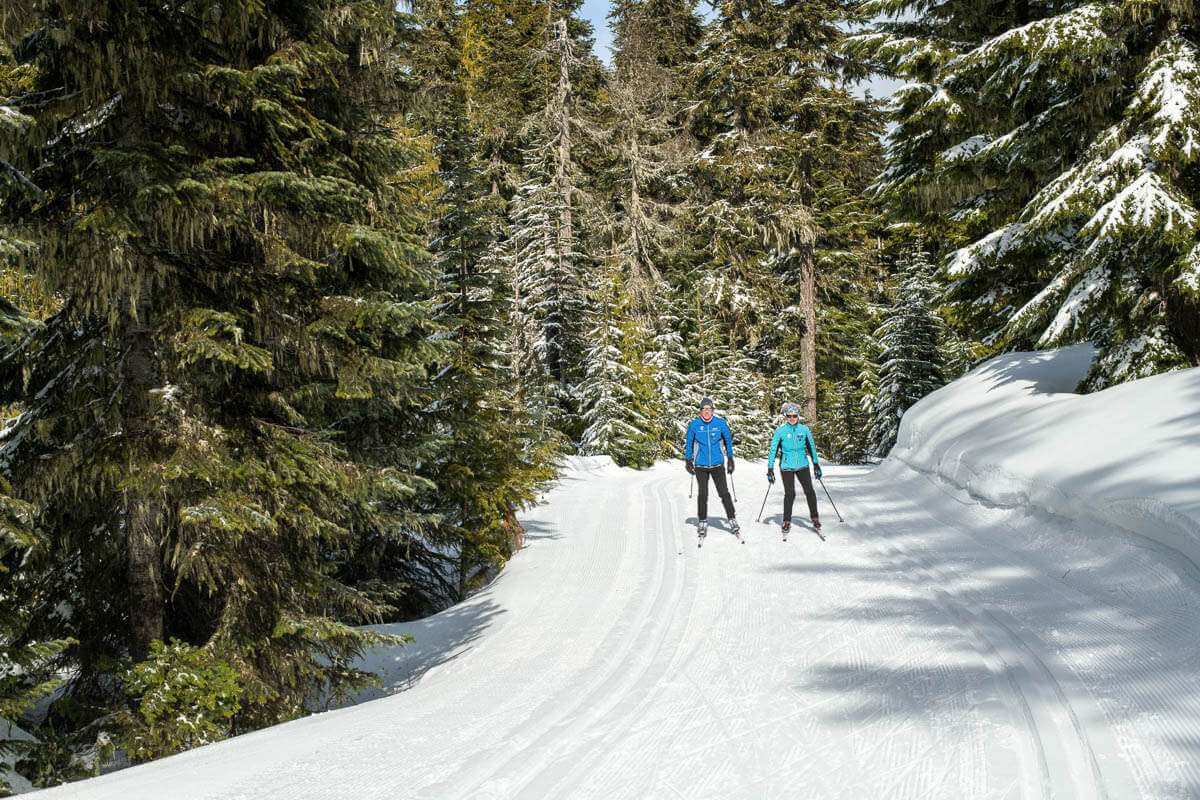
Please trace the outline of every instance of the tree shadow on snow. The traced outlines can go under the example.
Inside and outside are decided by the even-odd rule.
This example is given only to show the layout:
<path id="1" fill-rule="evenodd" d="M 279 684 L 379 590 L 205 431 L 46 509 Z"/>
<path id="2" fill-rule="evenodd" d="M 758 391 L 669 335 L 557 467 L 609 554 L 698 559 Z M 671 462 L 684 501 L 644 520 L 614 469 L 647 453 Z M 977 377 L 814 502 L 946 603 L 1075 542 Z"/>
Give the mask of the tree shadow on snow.
<path id="1" fill-rule="evenodd" d="M 998 698 L 1014 713 L 1013 687 L 1032 674 L 1041 686 L 1049 673 L 1060 685 L 1075 685 L 1082 694 L 1073 697 L 1085 707 L 1065 710 L 1086 717 L 1095 710 L 1108 732 L 1137 726 L 1144 744 L 1166 761 L 1193 766 L 1159 772 L 1150 787 L 1152 796 L 1200 796 L 1200 737 L 1176 733 L 1200 729 L 1200 573 L 1168 549 L 1148 547 L 1142 538 L 1080 525 L 1039 512 L 955 514 L 950 521 L 939 518 L 940 506 L 924 489 L 906 493 L 901 485 L 890 492 L 886 529 L 858 528 L 852 538 L 877 546 L 874 557 L 860 569 L 850 565 L 782 565 L 771 570 L 804 573 L 837 572 L 853 602 L 805 614 L 808 619 L 835 623 L 852 641 L 889 641 L 888 656 L 864 661 L 861 652 L 835 652 L 792 672 L 793 687 L 807 695 L 838 698 L 817 712 L 828 725 L 852 727 L 867 737 L 876 725 L 883 736 L 903 720 L 924 721 L 936 727 L 938 719 L 965 715 L 986 697 Z M 1109 765 L 1130 775 L 1132 766 Z M 998 557 L 981 559 L 981 548 Z M 1025 724 L 1014 714 L 1013 725 Z"/>
<path id="2" fill-rule="evenodd" d="M 523 537 L 527 548 L 529 542 L 547 540 L 553 541 L 557 540 L 561 540 L 563 536 L 554 525 L 535 520 L 523 520 L 524 533 Z"/>
<path id="3" fill-rule="evenodd" d="M 344 707 L 396 694 L 412 687 L 431 671 L 464 655 L 487 629 L 506 612 L 495 602 L 482 594 L 427 618 L 410 622 L 371 626 L 375 630 L 387 634 L 412 636 L 414 641 L 400 646 L 380 648 L 366 654 L 357 666 L 380 676 L 380 685 L 362 691 L 349 701 L 335 707 Z"/>

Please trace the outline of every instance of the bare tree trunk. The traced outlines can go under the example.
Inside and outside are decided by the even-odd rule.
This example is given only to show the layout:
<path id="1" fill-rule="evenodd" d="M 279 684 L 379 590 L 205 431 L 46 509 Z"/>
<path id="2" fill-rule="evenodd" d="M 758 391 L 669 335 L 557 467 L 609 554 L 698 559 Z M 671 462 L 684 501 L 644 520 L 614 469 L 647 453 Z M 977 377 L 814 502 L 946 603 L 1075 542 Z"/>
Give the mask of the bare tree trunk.
<path id="1" fill-rule="evenodd" d="M 124 416 L 134 484 L 125 490 L 123 497 L 123 512 L 127 542 L 127 578 L 130 596 L 130 654 L 136 662 L 148 656 L 151 642 L 162 639 L 164 626 L 164 597 L 161 572 L 161 548 L 165 515 L 165 507 L 157 486 L 149 485 L 142 470 L 155 451 L 154 406 L 151 391 L 159 384 L 159 373 L 150 319 L 149 290 L 144 288 L 138 304 L 138 317 L 125 332 L 124 341 L 126 351 L 123 366 L 126 402 Z"/>
<path id="2" fill-rule="evenodd" d="M 801 376 L 803 395 L 802 406 L 807 424 L 812 425 L 817 421 L 817 381 L 815 336 L 816 338 L 816 301 L 814 245 L 806 242 L 799 247 L 800 269 L 800 310 L 804 320 L 805 328 L 800 344 Z"/>

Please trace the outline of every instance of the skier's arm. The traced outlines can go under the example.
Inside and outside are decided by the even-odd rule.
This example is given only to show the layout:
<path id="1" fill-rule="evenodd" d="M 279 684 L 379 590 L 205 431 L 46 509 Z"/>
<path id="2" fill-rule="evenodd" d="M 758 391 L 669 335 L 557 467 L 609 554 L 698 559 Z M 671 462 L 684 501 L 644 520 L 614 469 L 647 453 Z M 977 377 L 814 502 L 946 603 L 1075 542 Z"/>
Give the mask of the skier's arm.
<path id="1" fill-rule="evenodd" d="M 768 471 L 773 470 L 776 454 L 776 453 L 781 444 L 781 429 L 777 428 L 773 435 L 769 448 Z"/>
<path id="2" fill-rule="evenodd" d="M 819 460 L 815 441 L 810 430 L 806 434 L 806 446 L 810 457 L 814 466 L 819 466 Z"/>
<path id="3" fill-rule="evenodd" d="M 694 423 L 689 423 L 685 436 L 685 440 L 683 450 L 683 456 L 685 461 L 691 461 L 694 447 L 695 438 Z"/>
<path id="4" fill-rule="evenodd" d="M 726 452 L 730 460 L 734 458 L 732 437 L 732 433 L 727 423 L 724 423 L 722 427 L 722 436 Z"/>

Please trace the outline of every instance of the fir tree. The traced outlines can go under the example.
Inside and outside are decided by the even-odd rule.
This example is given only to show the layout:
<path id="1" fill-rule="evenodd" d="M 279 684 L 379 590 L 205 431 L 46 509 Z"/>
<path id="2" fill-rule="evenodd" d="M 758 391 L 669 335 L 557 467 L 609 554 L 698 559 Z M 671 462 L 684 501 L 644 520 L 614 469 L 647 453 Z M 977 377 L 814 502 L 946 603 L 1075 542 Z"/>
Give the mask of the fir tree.
<path id="1" fill-rule="evenodd" d="M 906 410 L 922 398 L 945 383 L 941 359 L 943 323 L 933 308 L 936 289 L 931 277 L 932 269 L 925 251 L 917 249 L 903 259 L 898 271 L 899 282 L 895 300 L 877 334 L 880 346 L 878 381 L 871 434 L 872 450 L 877 456 L 884 457 L 895 443 L 901 418 Z"/>
<path id="2" fill-rule="evenodd" d="M 438 487 L 433 542 L 404 542 L 404 547 L 422 562 L 422 575 L 396 575 L 409 584 L 415 579 L 432 584 L 421 600 L 443 600 L 431 610 L 464 598 L 482 576 L 511 556 L 521 537 L 515 511 L 532 500 L 537 487 L 552 474 L 554 438 L 537 439 L 513 382 L 507 330 L 512 295 L 502 263 L 489 256 L 502 228 L 504 201 L 486 182 L 478 134 L 469 120 L 461 20 L 456 3 L 427 1 L 416 8 L 423 25 L 421 83 L 443 189 L 431 247 L 439 273 L 439 324 L 447 333 L 448 351 L 431 388 L 438 400 L 434 416 L 446 438 L 427 472 Z M 445 575 L 456 575 L 455 584 L 433 588 Z M 458 553 L 452 566 L 439 562 L 447 551 Z"/>
<path id="3" fill-rule="evenodd" d="M 38 4 L 21 11 L 22 51 L 37 68 L 34 86 L 9 104 L 37 122 L 17 169 L 20 196 L 4 204 L 4 222 L 37 247 L 25 263 L 63 302 L 63 307 L 3 358 L 5 377 L 18 365 L 27 378 L 4 385 L 23 413 L 4 435 L 4 470 L 45 538 L 45 602 L 33 609 L 28 634 L 44 640 L 77 638 L 58 665 L 76 673 L 72 694 L 102 709 L 114 703 L 111 664 L 146 658 L 154 642 L 174 637 L 205 645 L 235 669 L 245 699 L 234 725 L 244 728 L 297 715 L 312 691 L 348 691 L 368 678 L 351 664 L 379 636 L 351 624 L 381 617 L 382 606 L 329 574 L 359 529 L 391 534 L 399 523 L 419 524 L 410 500 L 424 485 L 410 469 L 424 446 L 417 410 L 428 402 L 423 375 L 439 351 L 430 341 L 429 273 L 407 170 L 419 154 L 393 121 L 396 16 L 388 5 L 358 4 L 335 13 L 316 0 L 280 8 L 228 2 L 213 16 L 128 2 Z M 67 619 L 53 612 L 63 603 L 74 611 Z"/>
<path id="4" fill-rule="evenodd" d="M 819 238 L 825 225 L 840 216 L 836 206 L 847 201 L 844 186 L 861 183 L 869 167 L 875 116 L 871 106 L 848 93 L 844 81 L 859 74 L 853 64 L 837 57 L 847 10 L 835 2 L 812 4 L 729 0 L 721 4 L 694 71 L 696 97 L 691 126 L 702 147 L 691 174 L 699 196 L 695 226 L 704 238 L 697 250 L 708 254 L 709 269 L 729 270 L 733 304 L 729 311 L 731 328 L 741 344 L 764 353 L 784 349 L 779 342 L 760 342 L 782 310 L 795 307 L 800 400 L 810 421 L 817 413 L 820 251 L 828 245 Z"/>
<path id="5" fill-rule="evenodd" d="M 948 47 L 906 37 L 903 26 L 891 25 L 872 39 L 900 71 L 921 70 L 925 76 L 899 108 L 899 120 L 919 149 L 895 149 L 883 186 L 897 197 L 922 183 L 936 198 L 929 211 L 960 226 L 968 243 L 949 258 L 957 318 L 997 347 L 1048 347 L 1086 339 L 1096 342 L 1101 352 L 1083 386 L 1091 390 L 1167 369 L 1200 364 L 1200 297 L 1196 294 L 1196 243 L 1200 229 L 1196 185 L 1200 82 L 1193 11 L 1164 6 L 1133 11 L 1113 4 L 1073 3 L 1063 6 L 1016 4 L 1000 15 L 980 15 L 968 5 L 952 3 L 917 17 L 914 27 L 972 31 Z M 906 202 L 897 209 L 911 220 L 914 212 Z M 892 10 L 918 9 L 917 4 L 895 3 Z"/>
<path id="6" fill-rule="evenodd" d="M 641 332 L 625 313 L 620 277 L 611 276 L 593 296 L 586 360 L 586 376 L 580 390 L 586 427 L 581 440 L 581 453 L 610 455 L 618 465 L 649 466 L 657 454 L 657 444 L 653 429 L 655 417 L 653 384 L 646 380 L 648 370 L 641 356 L 641 344 L 636 335 Z"/>
<path id="7" fill-rule="evenodd" d="M 527 179 L 513 202 L 511 235 L 518 317 L 526 327 L 541 369 L 530 375 L 536 381 L 540 372 L 554 382 L 558 400 L 565 409 L 574 409 L 583 353 L 581 325 L 585 300 L 583 273 L 588 260 L 579 238 L 580 209 L 584 196 L 573 148 L 585 125 L 576 113 L 573 89 L 573 73 L 582 63 L 569 36 L 567 20 L 557 20 L 545 56 L 557 66 L 554 88 L 541 112 L 533 121 L 526 166 Z"/>

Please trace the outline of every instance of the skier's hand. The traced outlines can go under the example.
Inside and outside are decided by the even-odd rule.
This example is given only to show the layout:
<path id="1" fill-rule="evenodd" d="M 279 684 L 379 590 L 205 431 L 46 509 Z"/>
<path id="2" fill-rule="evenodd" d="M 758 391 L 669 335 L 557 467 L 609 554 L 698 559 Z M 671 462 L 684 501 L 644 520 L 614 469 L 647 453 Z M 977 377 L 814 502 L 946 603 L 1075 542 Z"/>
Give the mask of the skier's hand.
<path id="1" fill-rule="evenodd" d="M 776 479 L 775 472 L 773 468 L 769 468 L 767 471 L 767 477 L 769 484 L 773 484 Z"/>
<path id="2" fill-rule="evenodd" d="M 731 475 L 734 471 L 735 467 L 733 458 L 729 457 L 727 465 L 727 472 Z"/>
<path id="3" fill-rule="evenodd" d="M 814 464 L 814 473 L 815 477 L 819 480 L 821 479 L 823 475 L 821 466 L 818 464 Z"/>
<path id="4" fill-rule="evenodd" d="M 694 475 L 695 473 L 694 463 L 691 459 L 685 460 L 685 469 L 689 474 Z"/>

